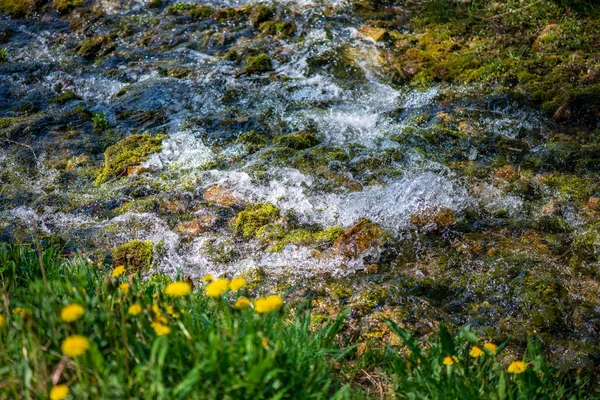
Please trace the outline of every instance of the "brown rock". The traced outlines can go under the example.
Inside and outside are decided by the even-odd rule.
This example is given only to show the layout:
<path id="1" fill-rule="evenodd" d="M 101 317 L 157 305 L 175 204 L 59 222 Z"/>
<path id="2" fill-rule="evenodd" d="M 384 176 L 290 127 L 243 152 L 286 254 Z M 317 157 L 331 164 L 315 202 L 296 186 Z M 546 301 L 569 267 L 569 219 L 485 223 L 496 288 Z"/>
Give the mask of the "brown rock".
<path id="1" fill-rule="evenodd" d="M 147 172 L 151 171 L 151 169 L 140 165 L 135 165 L 137 166 L 127 166 L 126 171 L 126 175 L 129 176 L 138 176 L 145 172 Z"/>
<path id="2" fill-rule="evenodd" d="M 507 181 L 514 181 L 518 177 L 518 173 L 510 165 L 506 165 L 506 166 L 500 168 L 495 171 L 493 175 L 494 178 Z"/>
<path id="3" fill-rule="evenodd" d="M 594 211 L 600 211 L 600 197 L 590 197 L 587 203 L 587 208 Z"/>
<path id="4" fill-rule="evenodd" d="M 358 28 L 358 32 L 363 36 L 368 37 L 376 41 L 383 41 L 388 39 L 389 35 L 386 29 L 375 27 L 367 26 L 363 26 Z"/>
<path id="5" fill-rule="evenodd" d="M 572 112 L 569 106 L 565 104 L 563 104 L 556 110 L 553 116 L 553 119 L 558 122 L 562 122 L 566 121 L 570 119 L 572 115 Z"/>
<path id="6" fill-rule="evenodd" d="M 242 201 L 236 197 L 233 191 L 220 185 L 214 185 L 207 189 L 203 195 L 203 199 L 216 205 L 222 207 L 230 207 L 243 204 L 243 201 Z"/>
<path id="7" fill-rule="evenodd" d="M 177 225 L 177 229 L 179 232 L 187 234 L 191 236 L 196 236 L 209 230 L 217 223 L 218 217 L 214 215 L 205 215 L 195 220 L 184 222 L 182 222 Z"/>
<path id="8" fill-rule="evenodd" d="M 377 225 L 367 219 L 363 219 L 357 224 L 350 228 L 335 241 L 332 247 L 333 250 L 341 255 L 350 258 L 357 258 L 369 249 L 380 247 L 384 242 L 384 231 Z"/>
<path id="9" fill-rule="evenodd" d="M 429 208 L 416 213 L 410 216 L 410 222 L 418 227 L 433 226 L 440 228 L 454 225 L 456 222 L 456 217 L 454 213 L 451 209 L 445 208 L 437 209 L 433 209 Z"/>

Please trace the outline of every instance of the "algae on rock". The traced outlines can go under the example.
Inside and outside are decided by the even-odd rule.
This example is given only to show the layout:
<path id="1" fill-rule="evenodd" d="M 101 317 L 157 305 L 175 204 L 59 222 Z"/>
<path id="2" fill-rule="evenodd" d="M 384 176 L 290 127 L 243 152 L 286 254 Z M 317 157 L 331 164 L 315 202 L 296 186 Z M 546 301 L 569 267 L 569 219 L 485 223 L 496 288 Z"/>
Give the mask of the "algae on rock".
<path id="1" fill-rule="evenodd" d="M 95 183 L 97 185 L 101 184 L 110 179 L 118 177 L 124 174 L 128 166 L 134 166 L 146 161 L 149 155 L 162 150 L 162 142 L 166 135 L 151 136 L 147 134 L 142 135 L 132 135 L 109 147 L 104 153 L 105 159 L 103 168 L 96 178 Z"/>

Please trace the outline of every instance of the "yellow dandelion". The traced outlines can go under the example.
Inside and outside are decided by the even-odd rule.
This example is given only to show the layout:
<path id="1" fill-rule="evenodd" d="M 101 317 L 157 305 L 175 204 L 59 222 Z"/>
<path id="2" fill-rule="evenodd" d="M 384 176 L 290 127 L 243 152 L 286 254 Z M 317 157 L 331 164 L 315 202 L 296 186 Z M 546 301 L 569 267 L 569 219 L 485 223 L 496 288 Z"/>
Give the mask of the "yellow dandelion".
<path id="1" fill-rule="evenodd" d="M 261 342 L 261 344 L 263 347 L 267 347 L 269 344 L 269 339 L 265 337 L 264 337 Z"/>
<path id="2" fill-rule="evenodd" d="M 239 297 L 234 304 L 234 307 L 237 309 L 241 310 L 250 307 L 250 303 L 251 303 L 249 299 L 245 297 Z"/>
<path id="3" fill-rule="evenodd" d="M 168 326 L 161 323 L 161 322 L 156 321 L 151 324 L 151 325 L 158 336 L 165 336 L 170 334 L 172 329 Z"/>
<path id="4" fill-rule="evenodd" d="M 202 282 L 209 282 L 214 280 L 214 278 L 212 274 L 208 274 L 202 277 Z"/>
<path id="5" fill-rule="evenodd" d="M 5 320 L 5 319 L 3 315 L 0 315 L 0 328 L 4 327 L 5 323 L 6 323 Z"/>
<path id="6" fill-rule="evenodd" d="M 229 289 L 232 291 L 237 291 L 246 286 L 247 282 L 245 278 L 241 277 L 239 277 L 232 279 L 232 280 L 229 284 Z"/>
<path id="7" fill-rule="evenodd" d="M 228 290 L 229 281 L 226 279 L 221 278 L 211 282 L 206 288 L 205 291 L 206 295 L 210 297 L 218 297 L 220 296 Z"/>
<path id="8" fill-rule="evenodd" d="M 483 347 L 488 350 L 493 354 L 496 354 L 497 350 L 497 346 L 495 344 L 491 343 L 485 343 Z"/>
<path id="9" fill-rule="evenodd" d="M 443 364 L 449 366 L 453 365 L 454 363 L 454 359 L 450 356 L 446 356 L 443 360 Z"/>
<path id="10" fill-rule="evenodd" d="M 84 307 L 79 304 L 70 304 L 61 309 L 60 313 L 60 317 L 62 321 L 67 322 L 73 322 L 77 320 L 83 316 L 85 311 Z"/>
<path id="11" fill-rule="evenodd" d="M 57 385 L 52 388 L 49 395 L 50 399 L 51 400 L 62 400 L 66 398 L 69 394 L 70 391 L 67 385 Z"/>
<path id="12" fill-rule="evenodd" d="M 173 282 L 167 285 L 165 292 L 166 295 L 174 297 L 181 297 L 187 295 L 191 290 L 191 286 L 188 282 L 179 281 L 177 282 Z"/>
<path id="13" fill-rule="evenodd" d="M 125 271 L 125 267 L 122 265 L 118 265 L 120 266 L 115 267 L 112 272 L 112 276 L 114 277 L 118 277 L 122 275 Z"/>
<path id="14" fill-rule="evenodd" d="M 181 315 L 177 312 L 175 310 L 173 306 L 168 305 L 167 307 L 166 305 L 166 310 L 168 314 L 174 318 L 179 318 L 180 316 Z"/>
<path id="15" fill-rule="evenodd" d="M 125 293 L 127 293 L 129 290 L 130 285 L 127 283 L 121 283 L 118 288 L 120 292 Z"/>
<path id="16" fill-rule="evenodd" d="M 29 316 L 29 312 L 26 308 L 20 307 L 15 307 L 12 311 L 13 315 L 17 315 L 23 317 L 21 318 L 25 318 Z"/>
<path id="17" fill-rule="evenodd" d="M 519 374 L 523 373 L 527 369 L 527 365 L 525 362 L 518 360 L 519 361 L 514 361 L 508 366 L 507 371 L 509 373 L 515 374 Z"/>
<path id="18" fill-rule="evenodd" d="M 254 304 L 254 309 L 259 313 L 266 313 L 274 311 L 279 310 L 284 304 L 283 300 L 278 295 L 272 295 L 274 296 L 262 297 L 257 299 Z"/>
<path id="19" fill-rule="evenodd" d="M 78 335 L 70 336 L 63 340 L 61 347 L 62 352 L 66 355 L 70 357 L 75 357 L 79 356 L 83 354 L 88 350 L 90 346 L 89 341 L 86 337 Z"/>
<path id="20" fill-rule="evenodd" d="M 129 306 L 128 311 L 129 314 L 135 316 L 139 315 L 142 311 L 142 308 L 140 304 L 136 303 Z"/>
<path id="21" fill-rule="evenodd" d="M 474 358 L 478 358 L 484 355 L 485 354 L 483 350 L 480 348 L 476 346 L 473 346 L 469 354 L 470 354 L 470 356 Z"/>

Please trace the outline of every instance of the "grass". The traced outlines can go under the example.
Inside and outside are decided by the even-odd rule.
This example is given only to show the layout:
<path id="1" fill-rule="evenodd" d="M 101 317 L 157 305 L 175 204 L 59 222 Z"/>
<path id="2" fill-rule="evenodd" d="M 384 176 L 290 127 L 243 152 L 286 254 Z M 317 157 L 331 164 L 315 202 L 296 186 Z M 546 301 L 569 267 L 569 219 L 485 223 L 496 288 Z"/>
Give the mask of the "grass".
<path id="1" fill-rule="evenodd" d="M 156 275 L 144 280 L 126 270 L 121 275 L 78 258 L 66 259 L 51 246 L 45 250 L 0 243 L 0 278 L 2 293 L 0 316 L 0 398 L 64 398 L 54 387 L 68 386 L 68 398 L 95 399 L 145 398 L 152 399 L 347 399 L 380 397 L 415 399 L 551 399 L 580 398 L 591 392 L 586 380 L 578 375 L 563 375 L 547 365 L 537 344 L 532 340 L 521 358 L 506 360 L 501 356 L 505 343 L 489 351 L 467 327 L 452 335 L 445 326 L 426 340 L 414 338 L 389 319 L 385 322 L 401 340 L 401 345 L 387 347 L 347 342 L 345 333 L 347 312 L 321 323 L 311 315 L 310 302 L 288 302 L 280 309 L 278 294 L 267 290 L 262 293 L 250 292 L 239 278 L 232 287 L 222 280 L 200 283 L 194 291 L 186 280 L 173 286 L 169 277 Z M 65 338 L 82 335 L 81 355 L 75 355 L 74 346 L 65 345 Z M 525 372 L 507 373 L 507 364 L 522 359 Z M 249 298 L 254 305 L 240 310 L 235 305 L 240 297 Z M 255 300 L 259 296 L 275 295 L 275 300 Z M 474 345 L 481 349 L 477 357 L 473 357 Z M 62 311 L 72 303 L 80 306 Z M 363 376 L 370 376 L 370 383 L 364 383 Z"/>

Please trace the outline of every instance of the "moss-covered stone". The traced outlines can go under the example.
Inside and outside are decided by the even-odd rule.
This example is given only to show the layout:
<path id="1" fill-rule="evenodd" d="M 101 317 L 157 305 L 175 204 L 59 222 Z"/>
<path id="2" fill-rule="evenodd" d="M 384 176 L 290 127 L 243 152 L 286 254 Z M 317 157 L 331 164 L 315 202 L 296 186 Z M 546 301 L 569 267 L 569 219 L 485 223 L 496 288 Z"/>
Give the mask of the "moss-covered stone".
<path id="1" fill-rule="evenodd" d="M 251 10 L 249 15 L 249 19 L 253 26 L 258 27 L 262 23 L 272 18 L 274 13 L 272 9 L 267 6 L 263 4 L 256 4 Z"/>
<path id="2" fill-rule="evenodd" d="M 264 226 L 273 222 L 280 217 L 280 210 L 271 203 L 260 203 L 247 206 L 243 211 L 238 214 L 234 222 L 234 229 L 235 233 L 247 241 L 254 237 L 258 230 Z"/>
<path id="3" fill-rule="evenodd" d="M 54 97 L 51 101 L 58 104 L 63 104 L 68 102 L 72 100 L 81 100 L 81 97 L 74 92 L 69 90 L 67 90 Z"/>
<path id="4" fill-rule="evenodd" d="M 295 24 L 291 22 L 285 22 L 267 21 L 260 24 L 259 28 L 262 33 L 275 36 L 278 38 L 285 38 L 290 36 L 294 34 L 297 29 Z"/>
<path id="5" fill-rule="evenodd" d="M 329 227 L 321 230 L 313 231 L 306 229 L 298 229 L 292 230 L 286 233 L 283 227 L 271 224 L 263 227 L 257 232 L 256 237 L 265 241 L 271 241 L 272 243 L 269 247 L 269 251 L 276 252 L 280 252 L 289 244 L 300 246 L 323 246 L 330 247 L 344 232 L 344 228 L 337 226 Z"/>
<path id="6" fill-rule="evenodd" d="M 15 16 L 24 16 L 29 14 L 35 10 L 39 3 L 39 1 L 35 0 L 0 0 L 0 13 L 7 14 Z"/>
<path id="7" fill-rule="evenodd" d="M 273 140 L 273 143 L 279 145 L 288 147 L 293 149 L 300 150 L 306 149 L 316 145 L 321 142 L 316 136 L 310 133 L 302 131 L 294 134 L 285 135 L 277 137 Z"/>
<path id="8" fill-rule="evenodd" d="M 271 59 L 268 55 L 263 53 L 256 56 L 252 56 L 248 57 L 245 67 L 245 72 L 248 74 L 257 74 L 265 72 L 272 70 L 272 63 Z"/>
<path id="9" fill-rule="evenodd" d="M 65 14 L 78 7 L 82 7 L 84 5 L 84 1 L 82 0 L 53 0 L 52 4 L 59 14 Z"/>
<path id="10" fill-rule="evenodd" d="M 87 39 L 81 43 L 77 49 L 77 54 L 87 59 L 92 60 L 96 58 L 107 54 L 114 49 L 114 44 L 112 40 L 109 36 L 103 35 L 99 35 Z"/>
<path id="11" fill-rule="evenodd" d="M 145 269 L 151 266 L 153 261 L 153 243 L 150 241 L 133 240 L 122 245 L 116 247 L 113 252 L 113 264 L 116 266 L 121 265 L 125 266 L 128 270 L 133 270 L 133 271 Z"/>
<path id="12" fill-rule="evenodd" d="M 165 137 L 164 135 L 152 136 L 146 134 L 141 135 L 132 135 L 109 147 L 104 154 L 105 159 L 103 168 L 95 180 L 96 185 L 102 184 L 108 180 L 122 175 L 125 173 L 128 166 L 135 166 L 146 160 L 150 154 L 160 151 L 162 147 L 162 142 Z"/>

